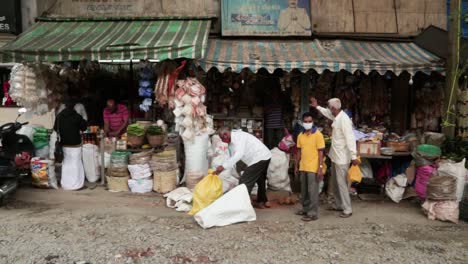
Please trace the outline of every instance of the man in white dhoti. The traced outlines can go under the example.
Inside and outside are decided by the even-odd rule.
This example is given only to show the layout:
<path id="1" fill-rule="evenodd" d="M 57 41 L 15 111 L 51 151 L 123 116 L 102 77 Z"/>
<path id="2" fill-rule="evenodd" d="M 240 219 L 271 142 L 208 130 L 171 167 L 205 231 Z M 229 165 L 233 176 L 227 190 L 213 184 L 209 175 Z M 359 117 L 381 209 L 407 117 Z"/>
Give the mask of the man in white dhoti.
<path id="1" fill-rule="evenodd" d="M 288 0 L 289 6 L 285 9 L 280 12 L 278 23 L 278 27 L 281 33 L 288 33 L 301 34 L 308 33 L 311 29 L 311 24 L 309 15 L 307 13 L 305 8 L 298 8 L 298 0 Z"/>

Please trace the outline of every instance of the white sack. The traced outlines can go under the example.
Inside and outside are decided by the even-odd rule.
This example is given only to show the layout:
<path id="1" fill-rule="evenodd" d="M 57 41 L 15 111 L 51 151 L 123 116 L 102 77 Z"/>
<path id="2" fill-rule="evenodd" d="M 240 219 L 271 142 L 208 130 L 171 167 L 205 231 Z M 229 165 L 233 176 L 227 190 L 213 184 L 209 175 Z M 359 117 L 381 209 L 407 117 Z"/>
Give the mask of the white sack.
<path id="1" fill-rule="evenodd" d="M 246 186 L 243 183 L 224 195 L 207 207 L 203 209 L 194 216 L 195 219 L 200 226 L 205 229 L 216 226 L 220 227 L 242 222 L 256 221 L 256 214 L 254 209 L 252 206 Z"/>
<path id="2" fill-rule="evenodd" d="M 191 210 L 192 208 L 192 204 L 193 195 L 191 191 L 187 188 L 185 187 L 180 187 L 164 195 L 166 199 L 166 206 L 170 208 L 174 208 L 177 210 L 175 211 L 183 212 L 187 212 Z"/>
<path id="3" fill-rule="evenodd" d="M 150 164 L 137 164 L 133 165 L 128 165 L 128 169 L 133 180 L 134 178 L 135 180 L 148 178 L 152 176 L 151 169 L 149 165 Z"/>
<path id="4" fill-rule="evenodd" d="M 459 203 L 455 201 L 434 201 L 426 200 L 422 206 L 423 211 L 428 215 L 428 219 L 432 220 L 449 221 L 457 224 L 459 219 Z"/>
<path id="5" fill-rule="evenodd" d="M 208 134 L 204 134 L 202 135 L 196 136 L 191 140 L 184 140 L 185 158 L 185 172 L 184 179 L 180 182 L 184 183 L 187 173 L 200 173 L 206 175 L 208 168 L 208 159 L 207 155 L 208 151 Z"/>
<path id="6" fill-rule="evenodd" d="M 83 146 L 82 157 L 85 173 L 86 178 L 89 182 L 93 183 L 98 181 L 100 177 L 99 155 L 99 151 L 98 146 L 91 144 L 84 144 Z"/>
<path id="7" fill-rule="evenodd" d="M 238 186 L 239 182 L 239 180 L 231 174 L 235 170 L 225 170 L 219 174 L 220 179 L 222 180 L 223 186 L 223 193 L 225 193 L 231 190 L 237 186 Z"/>
<path id="8" fill-rule="evenodd" d="M 147 193 L 152 192 L 153 186 L 153 179 L 149 178 L 151 179 L 139 179 L 137 180 L 133 179 L 129 179 L 128 182 L 129 187 L 132 193 Z"/>
<path id="9" fill-rule="evenodd" d="M 38 157 L 46 159 L 49 158 L 50 149 L 49 146 L 46 146 L 40 149 L 36 149 L 35 152 L 35 157 Z"/>
<path id="10" fill-rule="evenodd" d="M 291 192 L 290 180 L 289 175 L 289 155 L 282 151 L 277 148 L 271 150 L 272 157 L 267 171 L 268 189 L 279 191 L 278 190 Z"/>
<path id="11" fill-rule="evenodd" d="M 457 202 L 460 202 L 462 200 L 465 182 L 466 172 L 465 166 L 466 158 L 461 161 L 462 162 L 456 163 L 446 160 L 440 162 L 438 170 L 438 174 L 442 176 L 451 176 L 456 178 L 457 180 L 457 190 L 456 192 Z"/>
<path id="12" fill-rule="evenodd" d="M 387 182 L 385 187 L 386 193 L 389 198 L 396 203 L 398 203 L 402 200 L 405 189 L 407 185 L 407 177 L 403 173 L 392 178 Z"/>

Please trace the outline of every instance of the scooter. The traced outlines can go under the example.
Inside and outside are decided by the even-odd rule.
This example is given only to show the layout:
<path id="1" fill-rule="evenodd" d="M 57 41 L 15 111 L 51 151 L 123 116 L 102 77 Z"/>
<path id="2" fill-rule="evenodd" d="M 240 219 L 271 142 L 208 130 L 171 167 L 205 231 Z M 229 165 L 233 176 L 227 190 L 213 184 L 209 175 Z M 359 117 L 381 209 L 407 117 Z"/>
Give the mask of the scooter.
<path id="1" fill-rule="evenodd" d="M 5 198 L 13 193 L 18 188 L 20 180 L 28 175 L 29 175 L 29 164 L 34 150 L 34 146 L 30 139 L 26 136 L 15 133 L 28 123 L 21 123 L 17 122 L 18 118 L 28 111 L 24 108 L 19 109 L 17 119 L 12 123 L 7 123 L 1 126 L 0 127 L 0 138 L 2 147 L 0 149 L 0 206 L 3 205 Z"/>

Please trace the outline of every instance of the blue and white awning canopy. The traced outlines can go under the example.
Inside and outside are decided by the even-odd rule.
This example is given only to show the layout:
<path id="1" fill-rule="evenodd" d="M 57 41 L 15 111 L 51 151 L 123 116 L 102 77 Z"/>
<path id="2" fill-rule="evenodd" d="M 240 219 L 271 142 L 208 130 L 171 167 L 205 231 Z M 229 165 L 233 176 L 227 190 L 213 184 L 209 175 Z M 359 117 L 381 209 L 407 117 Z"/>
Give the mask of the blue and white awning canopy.
<path id="1" fill-rule="evenodd" d="M 255 72 L 262 68 L 272 72 L 276 69 L 282 69 L 288 71 L 295 69 L 305 72 L 312 69 L 321 74 L 324 70 L 336 71 L 345 70 L 352 72 L 359 70 L 367 74 L 375 70 L 382 74 L 391 71 L 398 75 L 405 70 L 412 75 L 419 71 L 426 73 L 434 71 L 444 73 L 445 71 L 444 61 L 438 57 L 410 42 L 378 42 L 343 40 L 325 40 L 303 41 L 288 40 L 280 41 L 232 40 L 210 39 L 205 58 L 200 60 L 200 66 L 207 71 L 214 67 L 222 72 L 229 68 L 237 72 L 247 68 Z"/>

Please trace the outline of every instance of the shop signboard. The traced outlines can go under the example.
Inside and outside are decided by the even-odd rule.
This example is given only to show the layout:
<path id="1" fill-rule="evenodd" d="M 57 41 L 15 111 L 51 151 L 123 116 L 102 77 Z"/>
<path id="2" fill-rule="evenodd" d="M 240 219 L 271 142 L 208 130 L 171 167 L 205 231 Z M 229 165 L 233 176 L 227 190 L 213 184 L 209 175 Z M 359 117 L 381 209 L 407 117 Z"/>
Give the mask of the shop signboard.
<path id="1" fill-rule="evenodd" d="M 221 12 L 222 20 L 222 34 L 226 36 L 311 36 L 311 20 L 310 16 L 311 12 L 310 0 L 222 0 Z"/>
<path id="2" fill-rule="evenodd" d="M 2 0 L 0 4 L 0 33 L 20 34 L 21 29 L 20 2 L 22 1 L 12 0 Z"/>
<path id="3" fill-rule="evenodd" d="M 82 13 L 98 15 L 105 15 L 109 14 L 118 15 L 126 15 L 138 13 L 142 13 L 144 8 L 144 1 L 126 0 L 71 0 L 71 8 L 79 12 L 76 13 Z"/>

